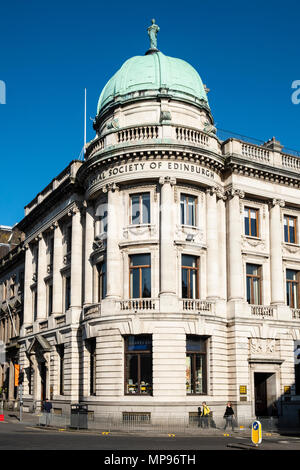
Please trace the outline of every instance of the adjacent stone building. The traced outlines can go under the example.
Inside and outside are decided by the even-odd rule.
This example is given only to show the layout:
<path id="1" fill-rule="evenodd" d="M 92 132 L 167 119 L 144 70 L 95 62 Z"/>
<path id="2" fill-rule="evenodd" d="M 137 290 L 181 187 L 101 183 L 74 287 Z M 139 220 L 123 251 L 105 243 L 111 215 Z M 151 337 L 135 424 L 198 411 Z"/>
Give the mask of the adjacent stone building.
<path id="1" fill-rule="evenodd" d="M 71 403 L 84 403 L 97 415 L 110 413 L 115 416 L 141 413 L 155 421 L 170 415 L 188 420 L 202 402 L 208 402 L 216 417 L 223 416 L 226 400 L 231 400 L 239 417 L 249 418 L 271 414 L 272 403 L 276 403 L 281 414 L 297 417 L 300 409 L 300 395 L 296 360 L 300 337 L 299 277 L 300 269 L 300 195 L 299 157 L 285 152 L 274 137 L 262 146 L 234 138 L 220 139 L 216 130 L 205 87 L 196 70 L 185 61 L 166 56 L 152 45 L 147 54 L 128 59 L 105 86 L 100 96 L 94 126 L 96 137 L 86 146 L 84 161 L 74 161 L 25 207 L 25 218 L 17 225 L 25 234 L 25 268 L 24 321 L 19 345 L 21 364 L 25 371 L 24 402 L 27 407 L 38 409 L 46 396 L 52 400 L 56 410 L 68 411 Z"/>
<path id="2" fill-rule="evenodd" d="M 23 321 L 23 303 L 24 281 L 24 260 L 25 258 L 22 241 L 22 234 L 14 227 L 0 226 L 0 237 L 1 241 L 0 246 L 0 276 L 0 377 L 0 395 L 6 407 L 15 408 L 18 406 L 18 390 L 15 384 L 15 378 L 14 365 L 19 363 L 19 344 L 20 328 Z"/>

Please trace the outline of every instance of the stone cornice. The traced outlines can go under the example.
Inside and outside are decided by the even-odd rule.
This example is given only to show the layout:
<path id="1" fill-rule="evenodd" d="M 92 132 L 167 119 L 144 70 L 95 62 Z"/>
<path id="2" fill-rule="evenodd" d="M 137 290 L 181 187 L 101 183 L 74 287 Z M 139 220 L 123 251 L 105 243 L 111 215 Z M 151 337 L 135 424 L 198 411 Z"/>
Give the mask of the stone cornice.
<path id="1" fill-rule="evenodd" d="M 13 266 L 18 263 L 21 264 L 24 262 L 25 258 L 25 249 L 24 242 L 21 242 L 19 245 L 5 255 L 4 257 L 0 258 L 0 275 Z"/>
<path id="2" fill-rule="evenodd" d="M 110 149 L 94 156 L 83 164 L 78 171 L 77 176 L 79 182 L 83 187 L 85 179 L 98 167 L 104 167 L 108 164 L 119 162 L 120 164 L 127 160 L 132 159 L 138 160 L 139 159 L 147 160 L 156 159 L 163 159 L 168 160 L 175 159 L 184 162 L 192 161 L 212 169 L 217 173 L 221 173 L 224 169 L 224 160 L 222 156 L 208 149 L 200 147 L 190 146 L 182 144 L 148 144 L 142 145 L 119 149 Z"/>
<path id="3" fill-rule="evenodd" d="M 263 163 L 247 160 L 239 156 L 235 155 L 230 155 L 232 156 L 227 156 L 225 164 L 225 172 L 230 173 L 240 174 L 244 176 L 252 177 L 269 181 L 273 182 L 277 184 L 281 184 L 291 186 L 298 188 L 300 187 L 300 173 L 292 171 L 287 169 L 269 165 Z"/>
<path id="4" fill-rule="evenodd" d="M 44 214 L 53 209 L 54 205 L 62 201 L 62 198 L 65 198 L 70 195 L 75 193 L 82 194 L 83 190 L 80 186 L 77 181 L 70 177 L 65 181 L 57 188 L 51 192 L 48 196 L 29 212 L 16 226 L 22 231 L 27 232 L 31 227 L 35 225 L 37 220 L 41 219 Z"/>

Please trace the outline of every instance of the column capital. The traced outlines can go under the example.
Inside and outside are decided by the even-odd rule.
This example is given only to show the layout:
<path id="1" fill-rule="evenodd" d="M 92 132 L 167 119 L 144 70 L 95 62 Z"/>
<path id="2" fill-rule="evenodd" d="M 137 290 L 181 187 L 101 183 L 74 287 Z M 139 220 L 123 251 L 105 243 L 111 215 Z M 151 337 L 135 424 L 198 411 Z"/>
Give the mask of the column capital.
<path id="1" fill-rule="evenodd" d="M 70 217 L 74 216 L 76 214 L 81 212 L 82 206 L 78 203 L 77 203 L 72 207 L 71 207 L 67 214 Z"/>
<path id="2" fill-rule="evenodd" d="M 221 199 L 225 201 L 227 198 L 223 189 L 217 186 L 213 186 L 206 189 L 206 194 L 211 196 L 216 195 L 217 200 L 218 199 Z"/>
<path id="3" fill-rule="evenodd" d="M 109 191 L 116 192 L 114 191 L 119 191 L 119 186 L 115 183 L 107 183 L 107 185 L 106 183 L 102 189 L 103 193 L 108 193 Z"/>
<path id="4" fill-rule="evenodd" d="M 52 231 L 54 231 L 58 226 L 58 221 L 55 221 L 51 224 L 50 229 Z"/>
<path id="5" fill-rule="evenodd" d="M 269 203 L 271 207 L 273 207 L 277 205 L 280 207 L 285 207 L 285 201 L 283 199 L 279 199 L 275 198 Z"/>
<path id="6" fill-rule="evenodd" d="M 171 186 L 176 185 L 176 178 L 174 177 L 166 176 L 164 177 L 160 177 L 159 180 L 159 184 L 162 185 L 166 184 L 170 184 Z"/>
<path id="7" fill-rule="evenodd" d="M 226 190 L 225 189 L 224 195 L 229 199 L 234 198 L 232 197 L 238 196 L 238 198 L 243 199 L 245 196 L 245 192 L 243 190 L 236 188 L 235 188 L 232 187 Z"/>

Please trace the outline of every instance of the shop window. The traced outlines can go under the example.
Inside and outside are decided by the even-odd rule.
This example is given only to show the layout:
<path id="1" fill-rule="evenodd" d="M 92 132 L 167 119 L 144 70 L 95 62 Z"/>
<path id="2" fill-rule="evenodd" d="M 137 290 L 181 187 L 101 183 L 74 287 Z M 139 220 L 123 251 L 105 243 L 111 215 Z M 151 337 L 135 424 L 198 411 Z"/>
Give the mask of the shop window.
<path id="1" fill-rule="evenodd" d="M 182 255 L 182 299 L 199 299 L 199 257 L 188 255 Z"/>
<path id="2" fill-rule="evenodd" d="M 286 271 L 286 287 L 287 305 L 291 307 L 292 308 L 298 308 L 300 307 L 299 298 L 299 271 L 288 269 Z"/>
<path id="3" fill-rule="evenodd" d="M 294 342 L 294 354 L 295 374 L 295 389 L 296 395 L 300 395 L 300 341 L 298 340 Z"/>
<path id="4" fill-rule="evenodd" d="M 125 337 L 125 395 L 152 395 L 152 335 L 130 335 Z"/>
<path id="5" fill-rule="evenodd" d="M 246 267 L 246 272 L 247 302 L 250 304 L 257 305 L 261 304 L 261 266 L 253 264 L 248 264 L 247 262 Z"/>
<path id="6" fill-rule="evenodd" d="M 293 243 L 293 244 L 297 243 L 297 225 L 296 227 L 297 218 L 293 216 L 285 215 L 284 218 L 284 241 L 287 243 Z"/>
<path id="7" fill-rule="evenodd" d="M 185 194 L 181 194 L 180 202 L 181 218 L 181 224 L 184 225 L 196 226 L 196 218 L 197 198 L 194 196 L 189 195 Z"/>
<path id="8" fill-rule="evenodd" d="M 151 298 L 151 254 L 137 254 L 130 256 L 130 278 L 129 282 L 130 286 L 130 298 Z"/>
<path id="9" fill-rule="evenodd" d="M 131 206 L 131 224 L 150 224 L 150 193 L 142 193 L 140 194 L 135 194 L 130 196 Z"/>
<path id="10" fill-rule="evenodd" d="M 186 394 L 207 394 L 207 351 L 206 353 L 207 345 L 207 339 L 208 338 L 194 335 L 188 335 L 186 339 Z"/>
<path id="11" fill-rule="evenodd" d="M 259 211 L 260 210 L 249 207 L 245 207 L 244 210 L 244 222 L 245 234 L 246 236 L 259 237 Z"/>

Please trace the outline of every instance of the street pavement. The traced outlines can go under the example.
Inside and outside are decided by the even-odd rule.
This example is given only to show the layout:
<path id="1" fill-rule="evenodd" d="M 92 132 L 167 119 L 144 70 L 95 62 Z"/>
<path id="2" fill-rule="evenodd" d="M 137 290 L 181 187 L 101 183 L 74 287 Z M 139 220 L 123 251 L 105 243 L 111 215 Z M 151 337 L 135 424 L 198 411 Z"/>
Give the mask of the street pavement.
<path id="1" fill-rule="evenodd" d="M 142 451 L 147 454 L 147 458 L 152 458 L 151 464 L 174 463 L 170 461 L 157 461 L 158 457 L 148 457 L 154 456 L 158 453 L 163 456 L 168 453 L 179 451 L 182 457 L 178 457 L 175 464 L 198 463 L 193 458 L 197 460 L 201 451 L 244 451 L 243 454 L 250 454 L 261 455 L 261 451 L 300 451 L 300 432 L 285 434 L 263 432 L 262 443 L 256 446 L 252 443 L 250 430 L 231 432 L 224 431 L 220 429 L 208 430 L 202 429 L 196 433 L 157 434 L 149 431 L 144 433 L 136 432 L 109 432 L 98 430 L 74 430 L 37 426 L 38 418 L 35 414 L 23 413 L 22 422 L 19 421 L 19 413 L 5 411 L 4 416 L 4 421 L 0 423 L 0 451 L 5 450 L 102 450 L 102 459 L 106 458 L 112 460 L 117 456 L 116 452 L 126 456 L 134 455 L 134 451 Z M 110 461 L 104 463 L 117 464 L 122 463 Z M 140 462 L 136 462 L 135 467 L 139 463 L 145 463 L 144 459 Z M 190 462 L 186 461 L 190 458 Z"/>

